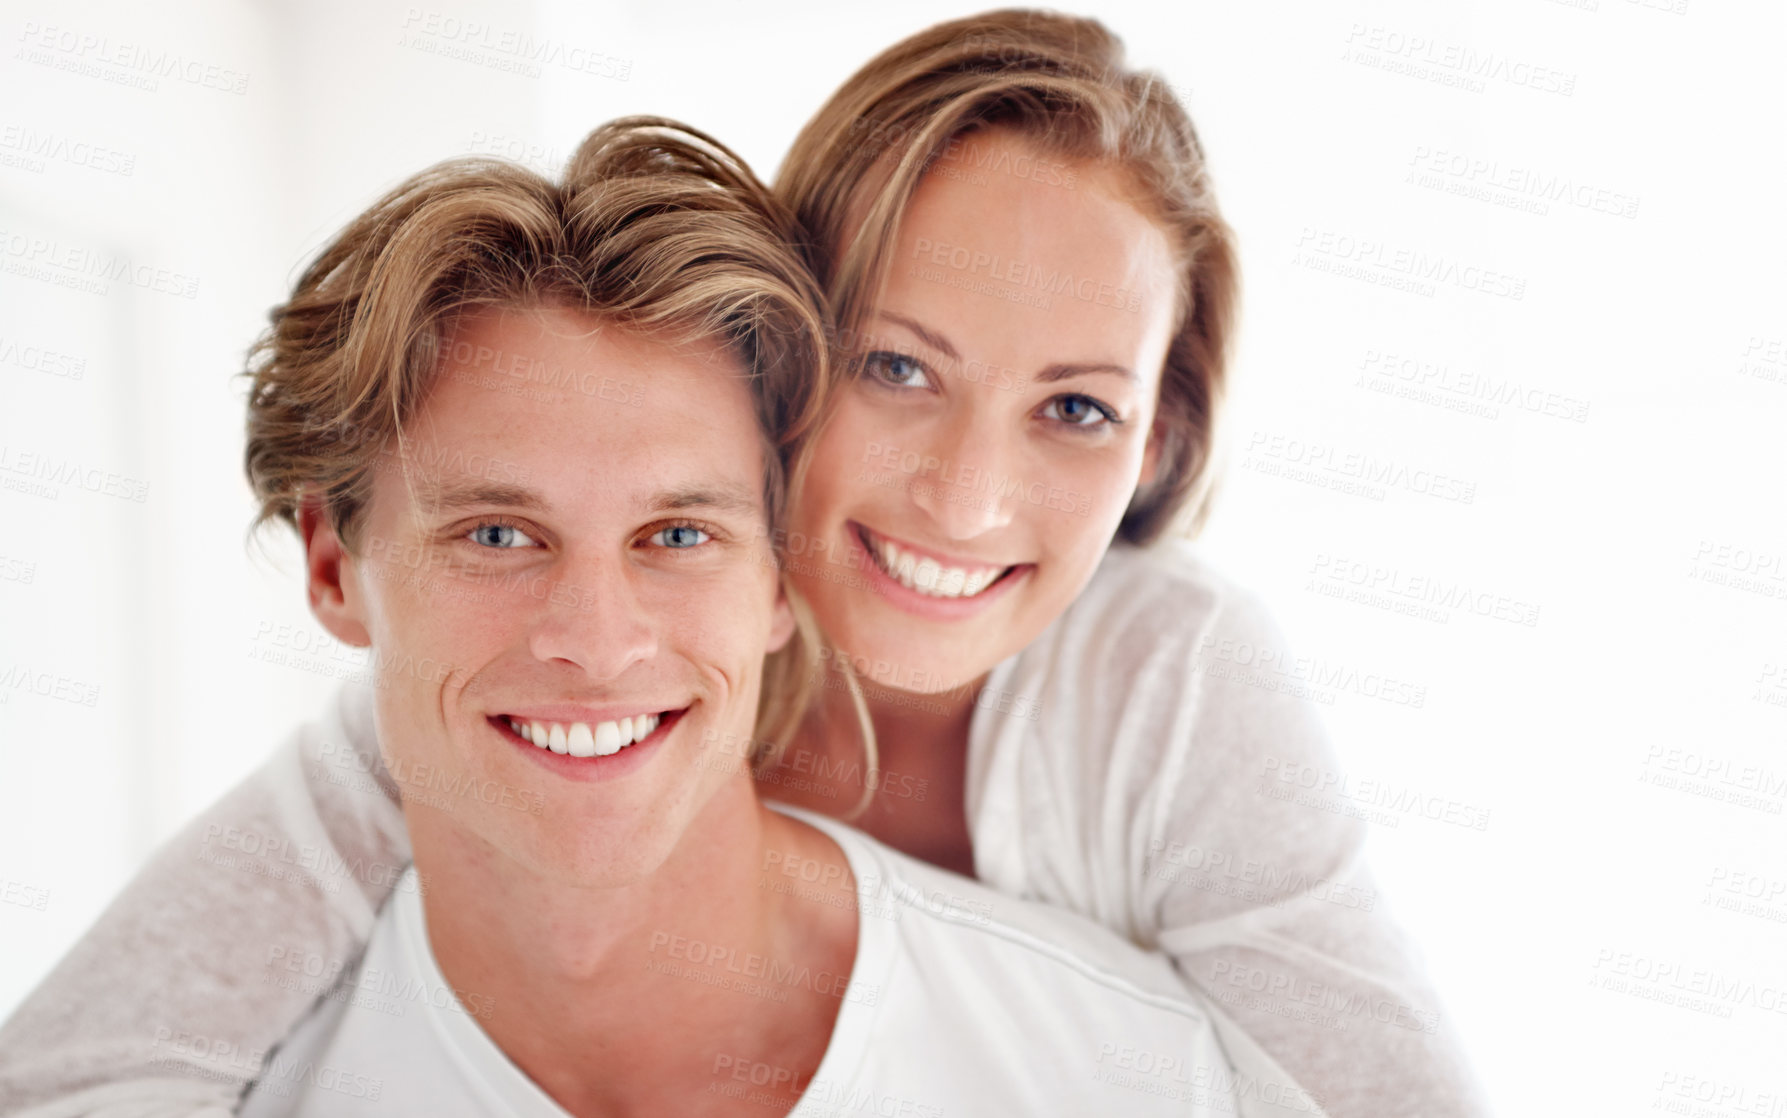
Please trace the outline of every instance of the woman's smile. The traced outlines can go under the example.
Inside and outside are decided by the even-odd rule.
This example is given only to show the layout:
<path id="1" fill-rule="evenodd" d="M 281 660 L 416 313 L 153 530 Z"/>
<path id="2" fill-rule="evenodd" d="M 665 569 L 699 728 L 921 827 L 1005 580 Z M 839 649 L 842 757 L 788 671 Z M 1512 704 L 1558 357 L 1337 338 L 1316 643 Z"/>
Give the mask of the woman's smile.
<path id="1" fill-rule="evenodd" d="M 790 572 L 835 646 L 888 667 L 889 678 L 960 683 L 977 679 L 1036 638 L 1088 583 L 1147 471 L 1155 402 L 1177 307 L 1173 262 L 1163 232 L 1127 198 L 1114 171 L 1086 165 L 1072 191 L 1002 175 L 982 185 L 931 175 L 921 181 L 901 220 L 890 267 L 833 413 L 816 440 L 794 509 L 795 530 L 848 562 L 852 578 L 830 578 L 814 564 L 792 563 Z M 926 245 L 947 244 L 1101 280 L 1135 293 L 1136 306 L 1115 307 L 1061 293 L 1047 309 L 961 289 L 908 265 Z M 967 155 L 992 159 L 1036 154 L 1022 135 L 991 130 L 964 139 Z M 994 368 L 1010 375 L 992 378 L 963 371 Z"/>

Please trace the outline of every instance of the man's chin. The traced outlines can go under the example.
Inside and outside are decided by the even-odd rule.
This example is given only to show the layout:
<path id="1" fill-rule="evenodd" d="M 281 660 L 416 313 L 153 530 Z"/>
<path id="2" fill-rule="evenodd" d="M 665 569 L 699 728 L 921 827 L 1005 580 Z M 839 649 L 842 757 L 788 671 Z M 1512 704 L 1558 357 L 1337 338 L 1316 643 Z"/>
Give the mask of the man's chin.
<path id="1" fill-rule="evenodd" d="M 625 888 L 646 881 L 661 869 L 671 853 L 671 844 L 652 829 L 641 828 L 636 830 L 611 830 L 603 834 L 582 836 L 577 843 L 538 846 L 517 860 L 545 886 L 579 890 L 605 890 Z"/>

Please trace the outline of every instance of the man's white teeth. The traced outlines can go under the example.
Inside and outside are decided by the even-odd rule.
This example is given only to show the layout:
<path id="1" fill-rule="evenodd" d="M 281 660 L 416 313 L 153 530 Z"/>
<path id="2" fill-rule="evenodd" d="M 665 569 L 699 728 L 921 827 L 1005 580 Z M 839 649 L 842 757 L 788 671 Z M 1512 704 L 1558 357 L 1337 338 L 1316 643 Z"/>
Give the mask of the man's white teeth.
<path id="1" fill-rule="evenodd" d="M 661 716 L 656 713 L 597 723 L 592 731 L 589 723 L 579 722 L 567 725 L 558 723 L 522 722 L 511 717 L 506 721 L 514 732 L 541 748 L 563 755 L 577 757 L 608 756 L 647 737 L 659 726 Z"/>
<path id="2" fill-rule="evenodd" d="M 969 568 L 946 567 L 929 557 L 923 557 L 871 534 L 870 539 L 884 570 L 904 586 L 927 596 L 950 598 L 971 597 L 981 592 L 1001 575 L 1006 568 L 996 567 Z"/>
<path id="3" fill-rule="evenodd" d="M 593 750 L 595 755 L 609 755 L 620 749 L 621 735 L 618 723 L 605 720 L 597 726 L 594 733 Z M 628 744 L 632 744 L 629 734 Z"/>
<path id="4" fill-rule="evenodd" d="M 567 735 L 567 751 L 571 756 L 582 757 L 595 756 L 595 737 L 586 723 L 574 723 Z"/>

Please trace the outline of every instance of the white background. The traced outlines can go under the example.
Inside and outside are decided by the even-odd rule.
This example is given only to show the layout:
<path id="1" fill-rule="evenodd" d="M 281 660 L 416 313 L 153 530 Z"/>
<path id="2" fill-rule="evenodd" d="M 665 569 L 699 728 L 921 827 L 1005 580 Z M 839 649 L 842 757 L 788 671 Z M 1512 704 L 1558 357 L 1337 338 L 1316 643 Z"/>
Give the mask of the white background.
<path id="1" fill-rule="evenodd" d="M 1378 787 L 1490 813 L 1481 831 L 1408 814 L 1372 827 L 1372 855 L 1392 907 L 1422 945 L 1456 1030 L 1505 1113 L 1625 1113 L 1713 1099 L 1699 1114 L 1736 1114 L 1787 1094 L 1787 501 L 1787 291 L 1782 278 L 1787 112 L 1781 7 L 1691 0 L 1487 0 L 1477 3 L 1104 3 L 1096 13 L 1189 102 L 1243 254 L 1244 307 L 1225 490 L 1205 543 L 1224 570 L 1264 592 L 1299 653 L 1421 690 L 1419 709 L 1335 685 L 1325 711 L 1343 758 L 1342 792 Z M 0 1015 L 36 983 L 161 839 L 245 774 L 354 666 L 306 614 L 291 540 L 273 533 L 263 555 L 244 542 L 251 506 L 241 467 L 243 354 L 304 260 L 386 187 L 437 159 L 470 152 L 509 154 L 550 172 L 596 122 L 627 112 L 671 114 L 721 136 L 771 175 L 799 125 L 846 74 L 896 38 L 974 7 L 921 2 L 845 11 L 837 5 L 363 2 L 36 4 L 0 3 L 0 635 Z M 595 75 L 552 63 L 518 74 L 498 49 L 463 54 L 465 20 L 532 37 L 564 57 L 611 56 Z M 1362 581 L 1405 592 L 1418 580 L 1471 593 L 1442 619 L 1397 612 L 1398 597 L 1347 600 Z M 133 87 L 119 44 L 200 64 Z M 64 264 L 74 254 L 129 260 L 132 278 L 86 282 Z M 1400 254 L 1440 270 L 1427 289 L 1388 287 Z"/>

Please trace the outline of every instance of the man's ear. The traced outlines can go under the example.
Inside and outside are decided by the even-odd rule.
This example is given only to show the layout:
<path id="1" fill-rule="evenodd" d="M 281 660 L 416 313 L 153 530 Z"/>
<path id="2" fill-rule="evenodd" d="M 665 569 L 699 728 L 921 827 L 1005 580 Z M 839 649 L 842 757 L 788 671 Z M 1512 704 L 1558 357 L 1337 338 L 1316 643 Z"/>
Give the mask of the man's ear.
<path id="1" fill-rule="evenodd" d="M 797 630 L 797 624 L 793 607 L 785 582 L 779 579 L 769 635 L 769 642 L 766 648 L 766 655 L 780 651 L 789 641 Z"/>
<path id="2" fill-rule="evenodd" d="M 364 599 L 359 592 L 354 558 L 346 549 L 324 513 L 320 496 L 307 493 L 300 502 L 297 512 L 298 525 L 305 549 L 308 600 L 312 612 L 329 632 L 344 643 L 356 647 L 369 647 L 372 643 L 363 618 Z"/>

